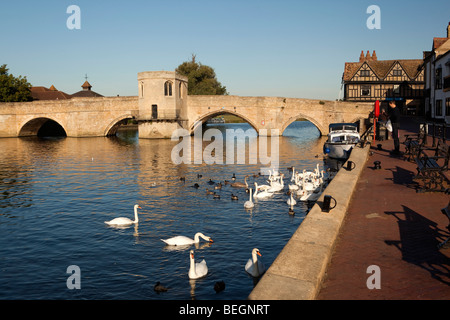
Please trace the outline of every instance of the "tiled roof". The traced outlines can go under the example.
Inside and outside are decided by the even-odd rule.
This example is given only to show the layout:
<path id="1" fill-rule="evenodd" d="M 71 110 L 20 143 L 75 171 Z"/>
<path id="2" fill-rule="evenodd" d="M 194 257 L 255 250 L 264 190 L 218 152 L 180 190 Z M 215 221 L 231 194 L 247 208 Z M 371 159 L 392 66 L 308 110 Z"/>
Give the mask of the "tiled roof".
<path id="1" fill-rule="evenodd" d="M 345 81 L 351 80 L 358 70 L 366 63 L 378 77 L 378 78 L 383 79 L 387 76 L 389 72 L 397 62 L 400 64 L 403 69 L 411 79 L 415 79 L 422 69 L 423 63 L 423 59 L 414 59 L 408 60 L 404 59 L 402 60 L 365 60 L 358 62 L 346 62 L 345 65 L 343 79 Z"/>
<path id="2" fill-rule="evenodd" d="M 58 90 L 52 85 L 51 89 L 42 86 L 32 87 L 31 88 L 31 94 L 34 100 L 56 100 L 69 99 L 72 97 L 68 94 Z"/>
<path id="3" fill-rule="evenodd" d="M 103 97 L 103 95 L 101 95 L 91 90 L 82 90 L 78 92 L 71 95 L 71 97 Z"/>

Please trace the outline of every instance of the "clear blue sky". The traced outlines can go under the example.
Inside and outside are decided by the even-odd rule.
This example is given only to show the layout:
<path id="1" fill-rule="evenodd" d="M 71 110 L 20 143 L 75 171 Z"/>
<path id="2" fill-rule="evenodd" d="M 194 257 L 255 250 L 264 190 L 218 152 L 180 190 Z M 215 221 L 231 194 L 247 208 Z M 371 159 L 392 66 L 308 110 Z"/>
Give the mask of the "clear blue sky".
<path id="1" fill-rule="evenodd" d="M 107 96 L 120 95 L 137 95 L 137 73 L 142 71 L 173 70 L 181 63 L 190 59 L 193 52 L 197 55 L 197 61 L 214 68 L 220 82 L 227 87 L 229 94 L 247 96 L 271 96 L 328 99 L 333 100 L 338 97 L 345 62 L 358 61 L 361 50 L 376 50 L 378 59 L 421 59 L 423 51 L 430 50 L 433 37 L 444 37 L 450 17 L 450 1 L 384 0 L 362 1 L 236 0 L 188 0 L 154 1 L 76 0 L 30 1 L 3 1 L 0 5 L 0 64 L 7 64 L 11 74 L 25 76 L 33 86 L 53 86 L 70 94 L 80 91 L 86 72 L 94 91 Z M 81 10 L 81 30 L 69 30 L 65 24 L 70 15 L 66 13 L 68 5 L 78 5 Z M 365 23 L 370 15 L 365 12 L 370 5 L 378 5 L 381 10 L 381 30 L 369 30 Z"/>

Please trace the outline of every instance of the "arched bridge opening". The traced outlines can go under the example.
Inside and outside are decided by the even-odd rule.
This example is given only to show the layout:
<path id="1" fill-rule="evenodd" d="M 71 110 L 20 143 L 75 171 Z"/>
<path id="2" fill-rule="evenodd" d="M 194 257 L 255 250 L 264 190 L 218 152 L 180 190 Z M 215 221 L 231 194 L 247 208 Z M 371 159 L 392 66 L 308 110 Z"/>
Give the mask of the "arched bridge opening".
<path id="1" fill-rule="evenodd" d="M 281 130 L 281 135 L 285 136 L 288 135 L 292 134 L 292 132 L 297 130 L 297 128 L 303 127 L 299 124 L 302 122 L 304 123 L 307 122 L 313 125 L 317 130 L 310 130 L 313 134 L 317 134 L 317 138 L 318 137 L 329 134 L 327 128 L 323 128 L 316 120 L 306 115 L 302 114 L 298 114 L 296 115 L 291 117 L 282 125 Z"/>
<path id="2" fill-rule="evenodd" d="M 46 137 L 68 137 L 64 127 L 54 120 L 49 118 L 43 117 L 39 117 L 41 118 L 36 118 L 29 121 L 24 125 L 22 127 L 19 133 L 19 137 L 31 136 Z"/>
<path id="3" fill-rule="evenodd" d="M 229 118 L 233 119 L 233 122 L 244 123 L 249 124 L 258 134 L 258 130 L 255 124 L 251 120 L 244 116 L 238 113 L 227 110 L 228 111 L 217 111 L 209 113 L 200 117 L 191 125 L 190 130 L 191 134 L 193 134 L 200 124 L 202 127 L 205 131 L 207 123 L 208 124 L 223 123 L 230 123 Z M 225 122 L 221 122 L 222 115 Z M 228 118 L 228 122 L 227 121 Z"/>
<path id="4" fill-rule="evenodd" d="M 131 129 L 135 128 L 137 131 L 137 124 L 134 124 L 135 117 L 131 115 L 125 115 L 120 117 L 113 120 L 107 127 L 104 135 L 109 137 L 113 136 L 117 136 L 116 135 L 120 128 L 126 126 Z"/>

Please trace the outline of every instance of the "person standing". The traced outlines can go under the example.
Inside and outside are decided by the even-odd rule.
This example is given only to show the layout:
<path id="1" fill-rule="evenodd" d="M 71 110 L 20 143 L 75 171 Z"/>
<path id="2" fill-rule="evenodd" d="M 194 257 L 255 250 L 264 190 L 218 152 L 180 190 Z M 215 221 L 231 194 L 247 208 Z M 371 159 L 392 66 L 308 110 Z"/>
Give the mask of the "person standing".
<path id="1" fill-rule="evenodd" d="M 392 125 L 392 134 L 394 142 L 394 149 L 391 153 L 395 155 L 397 155 L 401 154 L 400 152 L 399 133 L 398 131 L 399 129 L 400 111 L 396 104 L 393 100 L 389 102 L 389 106 L 387 114 Z"/>

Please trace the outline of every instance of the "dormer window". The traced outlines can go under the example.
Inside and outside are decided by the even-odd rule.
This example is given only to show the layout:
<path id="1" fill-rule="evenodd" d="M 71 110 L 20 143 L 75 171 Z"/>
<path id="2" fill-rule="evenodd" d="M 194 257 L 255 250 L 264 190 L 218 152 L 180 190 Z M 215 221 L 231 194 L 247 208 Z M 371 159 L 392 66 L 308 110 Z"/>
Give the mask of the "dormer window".
<path id="1" fill-rule="evenodd" d="M 369 77 L 370 75 L 370 71 L 368 70 L 361 70 L 360 72 L 360 76 L 363 77 Z"/>
<path id="2" fill-rule="evenodd" d="M 172 96 L 172 82 L 170 81 L 166 81 L 164 85 L 164 92 L 165 96 Z"/>

